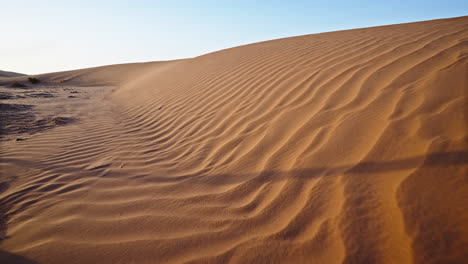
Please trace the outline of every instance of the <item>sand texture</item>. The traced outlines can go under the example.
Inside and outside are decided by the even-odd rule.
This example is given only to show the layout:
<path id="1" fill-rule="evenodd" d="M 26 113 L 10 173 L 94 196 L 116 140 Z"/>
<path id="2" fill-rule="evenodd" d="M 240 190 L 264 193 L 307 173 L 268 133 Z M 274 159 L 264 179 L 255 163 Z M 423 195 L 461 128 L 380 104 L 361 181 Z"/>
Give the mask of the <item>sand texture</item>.
<path id="1" fill-rule="evenodd" d="M 0 101 L 8 105 L 8 119 L 17 112 L 32 114 L 31 120 L 46 120 L 47 127 L 38 130 L 32 122 L 21 125 L 5 118 L 5 140 L 0 142 L 0 263 L 386 263 L 468 263 L 468 17 L 457 18 L 317 34 L 274 40 L 224 50 L 185 60 L 109 66 L 34 76 L 42 83 L 21 88 L 9 87 L 12 80 L 27 84 L 27 77 L 0 78 L 6 93 L 14 97 Z M 56 92 L 53 98 L 14 96 L 29 89 Z M 57 122 L 57 117 L 70 117 L 72 122 Z"/>

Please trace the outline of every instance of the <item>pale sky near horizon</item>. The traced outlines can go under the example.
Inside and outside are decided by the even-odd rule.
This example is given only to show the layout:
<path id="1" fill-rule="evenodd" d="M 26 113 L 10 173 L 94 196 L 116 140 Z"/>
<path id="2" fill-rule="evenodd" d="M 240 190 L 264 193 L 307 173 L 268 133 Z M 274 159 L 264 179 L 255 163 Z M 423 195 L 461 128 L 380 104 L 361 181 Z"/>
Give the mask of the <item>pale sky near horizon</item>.
<path id="1" fill-rule="evenodd" d="M 11 71 L 29 74 L 36 74 L 120 63 L 168 60 L 194 57 L 218 50 L 261 41 L 307 34 L 331 31 L 453 17 L 468 15 L 468 1 L 447 0 L 443 1 L 424 0 L 410 1 L 279 1 L 275 0 L 259 1 L 221 1 L 207 0 L 193 1 L 95 0 L 70 1 L 46 0 L 18 0 L 12 1 L 0 0 L 1 13 L 0 18 L 0 70 Z"/>

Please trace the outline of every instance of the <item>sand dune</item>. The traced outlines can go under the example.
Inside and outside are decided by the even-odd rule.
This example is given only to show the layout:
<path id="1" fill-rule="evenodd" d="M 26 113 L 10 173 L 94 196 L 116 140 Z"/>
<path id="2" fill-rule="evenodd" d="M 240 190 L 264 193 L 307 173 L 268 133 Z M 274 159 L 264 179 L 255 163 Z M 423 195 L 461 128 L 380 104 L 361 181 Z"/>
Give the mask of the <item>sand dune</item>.
<path id="1" fill-rule="evenodd" d="M 163 64 L 168 62 L 149 62 L 145 63 L 135 63 L 111 65 L 75 70 L 52 73 L 40 74 L 32 76 L 38 78 L 44 83 L 54 85 L 72 85 L 85 86 L 108 85 L 118 85 L 129 79 L 133 78 L 139 74 L 142 74 L 145 70 L 157 65 Z M 15 81 L 28 84 L 28 76 L 22 75 L 15 76 L 7 76 L 10 78 L 0 78 L 0 85 L 8 85 Z"/>
<path id="2" fill-rule="evenodd" d="M 93 86 L 111 85 L 104 96 L 81 108 L 78 122 L 40 132 L 23 141 L 1 142 L 0 228 L 2 259 L 26 264 L 28 260 L 44 263 L 467 263 L 468 257 L 468 155 L 467 101 L 468 17 L 457 18 L 317 34 L 275 40 L 228 49 L 185 60 L 112 66 L 40 75 L 48 83 L 85 87 L 92 94 Z"/>
<path id="3" fill-rule="evenodd" d="M 5 77 L 13 77 L 24 76 L 24 74 L 13 72 L 8 71 L 4 71 L 0 70 L 0 78 Z"/>

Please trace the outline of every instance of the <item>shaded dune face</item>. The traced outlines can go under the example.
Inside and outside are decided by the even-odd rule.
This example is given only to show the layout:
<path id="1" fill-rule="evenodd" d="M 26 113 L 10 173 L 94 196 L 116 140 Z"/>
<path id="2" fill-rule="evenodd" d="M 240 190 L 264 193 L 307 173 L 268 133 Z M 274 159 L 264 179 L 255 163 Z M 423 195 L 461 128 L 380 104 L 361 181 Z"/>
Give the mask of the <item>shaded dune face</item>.
<path id="1" fill-rule="evenodd" d="M 133 68 L 124 81 L 100 103 L 92 106 L 79 122 L 53 129 L 20 143 L 4 145 L 1 150 L 1 166 L 7 180 L 1 184 L 0 233 L 2 250 L 42 263 L 448 263 L 464 263 L 468 258 L 468 192 L 467 101 L 468 17 L 319 34 L 269 41 L 216 52 L 191 59 L 147 65 L 140 71 Z"/>

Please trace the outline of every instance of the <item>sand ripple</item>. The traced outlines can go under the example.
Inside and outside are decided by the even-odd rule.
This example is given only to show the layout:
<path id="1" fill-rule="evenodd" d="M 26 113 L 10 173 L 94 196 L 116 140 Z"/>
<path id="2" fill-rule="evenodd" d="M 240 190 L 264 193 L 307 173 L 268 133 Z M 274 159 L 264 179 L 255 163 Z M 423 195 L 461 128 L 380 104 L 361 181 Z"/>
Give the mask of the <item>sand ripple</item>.
<path id="1" fill-rule="evenodd" d="M 468 18 L 458 18 L 302 36 L 253 44 L 215 52 L 191 59 L 140 65 L 115 66 L 44 75 L 52 81 L 64 80 L 90 86 L 114 81 L 119 84 L 107 97 L 84 112 L 78 122 L 49 130 L 25 141 L 3 143 L 1 150 L 0 223 L 1 248 L 6 252 L 0 258 L 14 260 L 19 255 L 44 263 L 434 263 L 462 263 L 468 259 L 468 197 L 467 98 Z"/>

